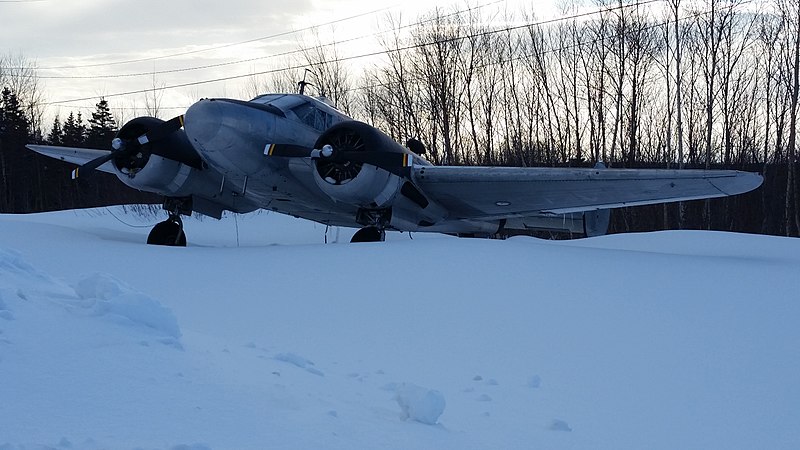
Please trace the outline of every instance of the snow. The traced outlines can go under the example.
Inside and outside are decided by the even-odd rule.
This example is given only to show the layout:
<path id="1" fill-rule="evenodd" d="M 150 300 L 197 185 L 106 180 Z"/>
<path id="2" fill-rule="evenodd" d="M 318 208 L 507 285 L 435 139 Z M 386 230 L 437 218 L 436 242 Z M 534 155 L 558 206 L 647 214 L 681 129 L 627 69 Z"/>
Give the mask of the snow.
<path id="1" fill-rule="evenodd" d="M 424 424 L 435 425 L 445 409 L 446 402 L 442 393 L 438 391 L 425 388 L 416 385 L 412 383 L 403 383 L 392 386 L 396 394 L 395 399 L 400 407 L 402 420 L 413 420 Z"/>
<path id="2" fill-rule="evenodd" d="M 0 215 L 0 450 L 43 448 L 99 449 L 426 448 L 673 449 L 677 448 L 800 449 L 800 239 L 713 232 L 685 231 L 616 235 L 560 242 L 518 237 L 504 241 L 469 240 L 440 236 L 391 234 L 385 243 L 347 245 L 354 230 L 328 229 L 312 223 L 271 213 L 186 221 L 189 248 L 168 248 L 143 245 L 150 226 L 161 219 L 135 216 L 114 208 L 27 215 Z"/>
<path id="3" fill-rule="evenodd" d="M 177 340 L 182 336 L 175 317 L 170 310 L 162 305 L 156 300 L 127 286 L 122 282 L 107 274 L 97 273 L 82 279 L 76 284 L 75 291 L 79 298 L 88 302 L 82 302 L 96 315 L 106 315 L 129 325 L 146 327 L 154 332 Z"/>

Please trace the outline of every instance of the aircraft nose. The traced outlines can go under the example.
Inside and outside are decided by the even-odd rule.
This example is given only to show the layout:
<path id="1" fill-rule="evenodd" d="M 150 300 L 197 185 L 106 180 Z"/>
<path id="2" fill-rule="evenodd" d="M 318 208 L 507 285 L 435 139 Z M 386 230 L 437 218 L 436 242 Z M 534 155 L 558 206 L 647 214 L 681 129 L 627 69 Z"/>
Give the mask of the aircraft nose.
<path id="1" fill-rule="evenodd" d="M 248 174 L 259 169 L 265 163 L 263 150 L 274 127 L 274 114 L 247 105 L 247 102 L 228 99 L 203 99 L 191 106 L 186 112 L 184 126 L 187 136 L 206 162 L 223 172 L 234 171 L 238 173 Z"/>
<path id="2" fill-rule="evenodd" d="M 220 102 L 209 99 L 203 99 L 192 105 L 185 113 L 184 128 L 192 143 L 201 147 L 205 150 L 209 148 L 209 144 L 218 136 L 223 123 L 223 111 Z"/>

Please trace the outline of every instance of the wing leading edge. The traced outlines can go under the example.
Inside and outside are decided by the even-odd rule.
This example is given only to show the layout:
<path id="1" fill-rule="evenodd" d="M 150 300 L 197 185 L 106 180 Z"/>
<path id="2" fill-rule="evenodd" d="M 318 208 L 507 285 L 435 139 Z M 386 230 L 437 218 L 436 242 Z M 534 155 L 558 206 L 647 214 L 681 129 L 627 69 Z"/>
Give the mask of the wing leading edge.
<path id="1" fill-rule="evenodd" d="M 560 214 L 632 206 L 720 197 L 744 193 L 761 186 L 763 179 L 759 174 L 738 171 L 603 169 L 480 167 L 426 166 L 413 168 L 413 176 L 420 189 L 433 200 L 449 211 L 452 218 L 491 219 L 518 217 L 542 213 Z"/>

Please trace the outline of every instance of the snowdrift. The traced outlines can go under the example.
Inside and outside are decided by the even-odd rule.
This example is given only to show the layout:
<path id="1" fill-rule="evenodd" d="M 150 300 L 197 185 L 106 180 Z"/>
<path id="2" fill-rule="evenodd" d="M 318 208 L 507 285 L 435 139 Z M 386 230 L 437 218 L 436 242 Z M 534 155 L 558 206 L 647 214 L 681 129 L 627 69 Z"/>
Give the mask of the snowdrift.
<path id="1" fill-rule="evenodd" d="M 800 449 L 800 239 L 690 231 L 619 235 L 563 242 L 516 238 L 505 241 L 464 240 L 446 237 L 395 234 L 383 244 L 344 244 L 354 230 L 334 229 L 270 213 L 186 222 L 189 248 L 164 248 L 143 245 L 150 226 L 161 219 L 128 215 L 120 208 L 0 217 L 0 448 L 172 449 L 351 448 L 550 448 L 636 449 L 715 448 Z"/>

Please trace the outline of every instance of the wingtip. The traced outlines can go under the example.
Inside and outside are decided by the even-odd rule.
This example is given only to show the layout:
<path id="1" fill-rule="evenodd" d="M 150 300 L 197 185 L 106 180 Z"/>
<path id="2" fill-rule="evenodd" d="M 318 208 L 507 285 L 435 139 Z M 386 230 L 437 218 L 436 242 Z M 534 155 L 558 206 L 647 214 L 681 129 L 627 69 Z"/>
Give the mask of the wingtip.
<path id="1" fill-rule="evenodd" d="M 752 172 L 735 171 L 735 177 L 714 179 L 712 182 L 718 189 L 727 195 L 736 195 L 746 193 L 754 190 L 761 186 L 764 178 L 761 174 Z"/>

